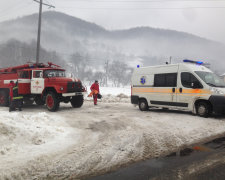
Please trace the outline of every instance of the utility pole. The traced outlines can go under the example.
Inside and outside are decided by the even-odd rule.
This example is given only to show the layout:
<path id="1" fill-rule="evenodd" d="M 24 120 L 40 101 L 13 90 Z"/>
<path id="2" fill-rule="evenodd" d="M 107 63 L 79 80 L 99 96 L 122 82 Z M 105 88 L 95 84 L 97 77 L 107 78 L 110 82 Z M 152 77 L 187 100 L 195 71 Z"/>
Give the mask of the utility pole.
<path id="1" fill-rule="evenodd" d="M 45 3 L 43 3 L 43 0 L 37 1 L 39 0 L 33 0 L 36 2 L 40 4 L 39 9 L 39 13 L 38 28 L 37 43 L 36 58 L 36 64 L 40 63 L 39 62 L 40 52 L 40 47 L 41 33 L 41 29 L 42 13 L 42 5 L 48 6 L 50 8 L 54 8 L 56 7 Z"/>

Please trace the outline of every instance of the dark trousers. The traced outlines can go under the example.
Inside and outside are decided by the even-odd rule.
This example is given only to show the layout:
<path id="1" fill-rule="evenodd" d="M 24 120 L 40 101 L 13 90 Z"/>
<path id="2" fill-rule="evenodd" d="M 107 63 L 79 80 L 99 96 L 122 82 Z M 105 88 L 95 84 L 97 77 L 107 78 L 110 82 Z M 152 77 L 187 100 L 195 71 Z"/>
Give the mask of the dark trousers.
<path id="1" fill-rule="evenodd" d="M 22 110 L 23 100 L 21 99 L 15 99 L 10 101 L 9 110 L 10 111 L 16 110 L 17 107 L 20 111 Z"/>

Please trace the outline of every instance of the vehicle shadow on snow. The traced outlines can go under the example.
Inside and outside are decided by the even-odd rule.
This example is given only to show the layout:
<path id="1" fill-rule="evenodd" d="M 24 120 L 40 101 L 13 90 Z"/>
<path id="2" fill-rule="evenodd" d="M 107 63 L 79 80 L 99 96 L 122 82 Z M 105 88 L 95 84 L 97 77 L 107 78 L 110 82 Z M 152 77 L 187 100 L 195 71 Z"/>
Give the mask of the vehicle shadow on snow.
<path id="1" fill-rule="evenodd" d="M 146 112 L 153 112 L 167 114 L 182 114 L 190 116 L 199 116 L 197 115 L 196 115 L 189 111 L 175 110 L 165 109 L 155 108 L 151 108 Z M 225 120 L 225 114 L 213 114 L 211 115 L 207 118 L 211 118 L 219 120 Z"/>
<path id="2" fill-rule="evenodd" d="M 24 103 L 22 110 L 24 111 L 28 110 L 29 111 L 36 110 L 36 111 L 38 110 L 42 112 L 49 112 L 46 106 L 47 105 L 38 105 L 34 104 L 30 105 L 25 105 Z M 64 103 L 63 105 L 59 107 L 59 109 L 55 112 L 69 111 L 78 109 L 82 109 L 80 108 L 73 108 L 73 107 L 68 105 L 67 107 Z"/>

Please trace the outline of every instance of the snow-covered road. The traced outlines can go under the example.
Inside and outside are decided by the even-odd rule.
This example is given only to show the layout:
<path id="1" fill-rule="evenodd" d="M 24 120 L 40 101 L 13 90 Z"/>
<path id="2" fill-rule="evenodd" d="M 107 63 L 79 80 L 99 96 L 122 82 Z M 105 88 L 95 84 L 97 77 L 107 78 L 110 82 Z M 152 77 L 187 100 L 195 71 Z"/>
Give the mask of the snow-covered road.
<path id="1" fill-rule="evenodd" d="M 0 179 L 8 177 L 9 179 L 60 178 L 78 178 L 105 172 L 126 164 L 148 158 L 160 156 L 184 147 L 225 133 L 225 118 L 221 117 L 217 118 L 201 118 L 190 113 L 186 112 L 173 111 L 153 110 L 143 112 L 129 103 L 129 99 L 125 97 L 117 97 L 121 103 L 112 102 L 110 97 L 107 101 L 99 102 L 99 106 L 93 106 L 92 102 L 86 100 L 83 107 L 79 109 L 73 109 L 70 105 L 62 104 L 59 111 L 55 113 L 48 112 L 45 107 L 41 107 L 33 106 L 24 108 L 23 112 L 15 112 L 9 113 L 7 108 L 0 107 Z"/>

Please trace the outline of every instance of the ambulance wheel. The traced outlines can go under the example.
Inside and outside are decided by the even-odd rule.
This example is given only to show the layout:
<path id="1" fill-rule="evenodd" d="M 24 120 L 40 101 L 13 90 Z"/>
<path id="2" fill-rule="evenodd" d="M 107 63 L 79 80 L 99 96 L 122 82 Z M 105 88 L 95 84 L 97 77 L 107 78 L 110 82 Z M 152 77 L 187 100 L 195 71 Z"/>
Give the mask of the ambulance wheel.
<path id="1" fill-rule="evenodd" d="M 147 111 L 149 107 L 148 108 L 148 104 L 146 100 L 145 99 L 141 99 L 140 101 L 139 99 L 139 109 L 142 111 Z"/>
<path id="2" fill-rule="evenodd" d="M 74 108 L 78 108 L 82 106 L 83 104 L 84 99 L 83 101 L 83 95 L 80 96 L 73 96 L 70 102 L 71 102 L 72 107 Z"/>
<path id="3" fill-rule="evenodd" d="M 57 111 L 59 107 L 59 103 L 60 103 L 58 99 L 57 98 L 56 94 L 53 92 L 48 92 L 46 97 L 46 101 L 45 101 L 47 109 L 52 112 L 53 112 Z"/>
<path id="4" fill-rule="evenodd" d="M 9 97 L 7 92 L 5 91 L 0 91 L 0 106 L 7 106 L 9 103 Z"/>
<path id="5" fill-rule="evenodd" d="M 37 105 L 44 105 L 45 103 L 41 98 L 41 96 L 36 96 L 34 100 Z"/>
<path id="6" fill-rule="evenodd" d="M 196 111 L 197 109 L 197 114 L 201 117 L 208 117 L 211 113 L 211 109 L 210 105 L 206 102 L 199 102 L 197 105 Z"/>

